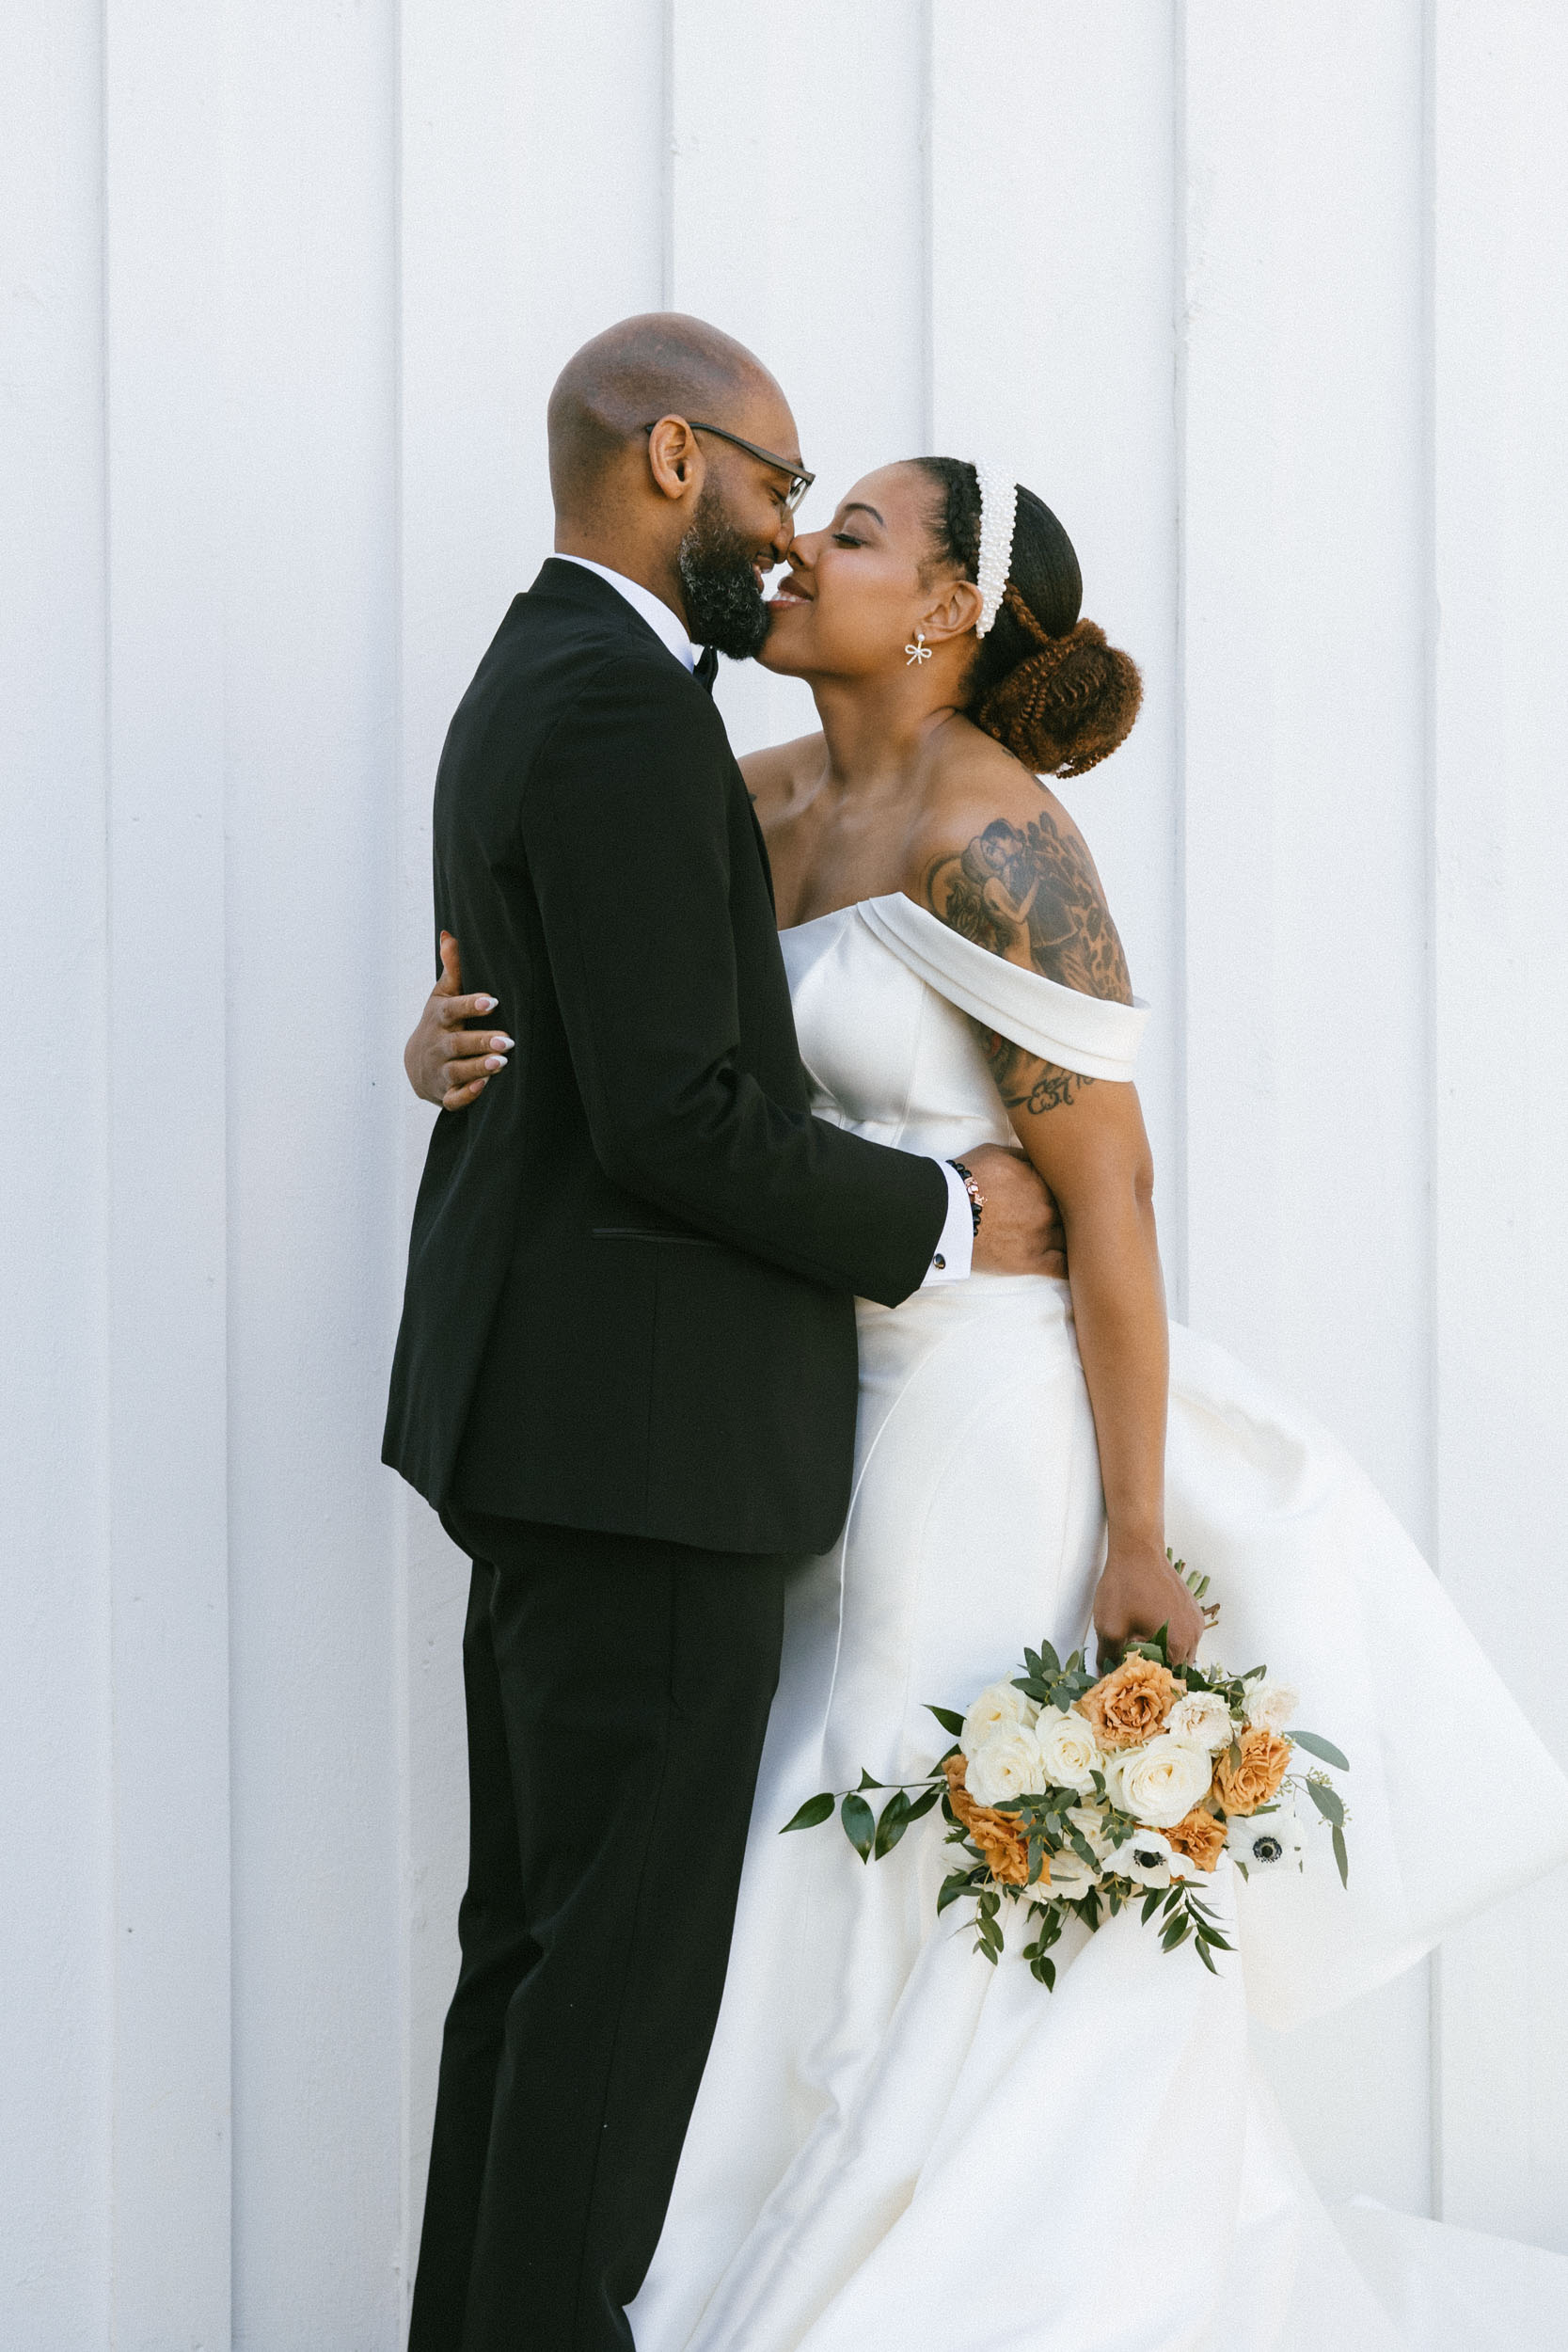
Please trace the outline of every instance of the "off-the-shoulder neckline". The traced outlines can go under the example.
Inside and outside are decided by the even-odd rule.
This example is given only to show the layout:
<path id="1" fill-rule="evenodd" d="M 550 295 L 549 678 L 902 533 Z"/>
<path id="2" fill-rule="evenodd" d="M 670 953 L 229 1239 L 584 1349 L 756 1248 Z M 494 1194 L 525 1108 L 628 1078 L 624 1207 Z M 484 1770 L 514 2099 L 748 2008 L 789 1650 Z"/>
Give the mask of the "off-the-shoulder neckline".
<path id="1" fill-rule="evenodd" d="M 995 956 L 900 890 L 855 900 L 801 923 L 781 929 L 779 936 L 784 940 L 850 914 L 863 914 L 868 909 L 904 910 L 939 935 L 944 944 L 953 943 L 961 958 L 966 954 L 984 958 L 988 964 L 1000 963 L 1005 970 L 1041 992 L 1053 993 L 1083 1006 L 1096 1006 L 1114 1018 L 1147 1014 L 1147 1002 L 1134 995 L 1131 1005 L 1081 991 L 1033 969 Z"/>

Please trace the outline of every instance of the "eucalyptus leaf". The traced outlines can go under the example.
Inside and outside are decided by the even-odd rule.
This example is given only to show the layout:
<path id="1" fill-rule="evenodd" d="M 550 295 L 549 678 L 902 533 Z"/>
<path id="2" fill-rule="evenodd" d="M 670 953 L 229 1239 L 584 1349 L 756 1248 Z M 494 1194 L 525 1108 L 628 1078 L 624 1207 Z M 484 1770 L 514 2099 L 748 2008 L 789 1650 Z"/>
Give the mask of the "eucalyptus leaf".
<path id="1" fill-rule="evenodd" d="M 818 1794 L 806 1801 L 780 1833 L 816 1827 L 826 1821 L 832 1814 L 835 1804 L 834 1793 L 830 1790 Z"/>
<path id="2" fill-rule="evenodd" d="M 1336 1790 L 1314 1779 L 1307 1782 L 1307 1791 L 1318 1809 L 1336 1828 L 1343 1828 L 1344 1811 L 1342 1801 Z"/>
<path id="3" fill-rule="evenodd" d="M 1350 1770 L 1348 1759 L 1334 1744 L 1319 1736 L 1300 1729 L 1292 1728 L 1285 1734 L 1287 1739 L 1330 1765 L 1343 1771 Z"/>
<path id="4" fill-rule="evenodd" d="M 1342 1884 L 1348 1889 L 1348 1854 L 1342 1827 L 1336 1823 L 1332 1831 L 1332 1845 Z"/>

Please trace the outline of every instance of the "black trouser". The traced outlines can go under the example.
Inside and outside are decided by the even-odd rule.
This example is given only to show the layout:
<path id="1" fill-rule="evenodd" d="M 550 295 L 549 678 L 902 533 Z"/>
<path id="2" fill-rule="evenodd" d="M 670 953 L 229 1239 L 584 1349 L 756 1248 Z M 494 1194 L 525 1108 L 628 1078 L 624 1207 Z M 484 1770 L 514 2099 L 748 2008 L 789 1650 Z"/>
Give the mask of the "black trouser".
<path id="1" fill-rule="evenodd" d="M 785 1562 L 487 1517 L 452 1507 L 443 1521 L 475 1563 L 464 1645 L 470 1780 L 470 1874 L 459 1918 L 462 1967 L 445 2029 L 409 2352 L 626 2352 L 632 2340 L 622 2306 L 636 2294 L 654 2253 L 720 2005 L 755 1775 L 779 1664 Z"/>

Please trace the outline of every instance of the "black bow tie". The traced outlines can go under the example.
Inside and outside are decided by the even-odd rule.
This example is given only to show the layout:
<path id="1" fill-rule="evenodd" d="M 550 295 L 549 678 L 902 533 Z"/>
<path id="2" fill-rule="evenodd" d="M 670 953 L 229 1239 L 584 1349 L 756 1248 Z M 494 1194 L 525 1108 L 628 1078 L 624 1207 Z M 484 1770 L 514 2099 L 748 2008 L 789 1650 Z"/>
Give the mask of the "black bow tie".
<path id="1" fill-rule="evenodd" d="M 693 675 L 710 695 L 713 691 L 719 666 L 719 657 L 717 649 L 711 646 L 705 646 L 701 651 L 696 661 Z"/>

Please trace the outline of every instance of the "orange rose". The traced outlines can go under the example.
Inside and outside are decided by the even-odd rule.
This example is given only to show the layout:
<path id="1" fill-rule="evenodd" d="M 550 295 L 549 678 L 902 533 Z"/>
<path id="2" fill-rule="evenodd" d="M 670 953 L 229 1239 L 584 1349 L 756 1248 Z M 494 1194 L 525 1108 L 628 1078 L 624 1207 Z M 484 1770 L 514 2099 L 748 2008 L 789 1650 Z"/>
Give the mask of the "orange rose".
<path id="1" fill-rule="evenodd" d="M 1114 1749 L 1138 1745 L 1155 1736 L 1164 1725 L 1176 1698 L 1186 1689 L 1164 1666 L 1136 1654 L 1129 1657 L 1077 1702 L 1077 1709 L 1093 1725 L 1103 1746 Z"/>
<path id="2" fill-rule="evenodd" d="M 1028 1883 L 1028 1843 L 1012 1817 L 976 1804 L 966 1788 L 966 1760 L 961 1755 L 948 1757 L 944 1764 L 953 1811 L 982 1854 L 994 1878 L 1000 1883 L 1022 1886 Z"/>
<path id="3" fill-rule="evenodd" d="M 1240 1761 L 1232 1761 L 1232 1749 L 1223 1749 L 1216 1755 L 1212 1794 L 1227 1814 L 1248 1815 L 1274 1799 L 1289 1771 L 1292 1743 L 1264 1726 L 1254 1726 L 1240 1734 Z"/>
<path id="4" fill-rule="evenodd" d="M 1195 1862 L 1200 1870 L 1212 1872 L 1225 1845 L 1226 1832 L 1224 1823 L 1201 1807 L 1196 1807 L 1164 1834 L 1173 1849 Z"/>

